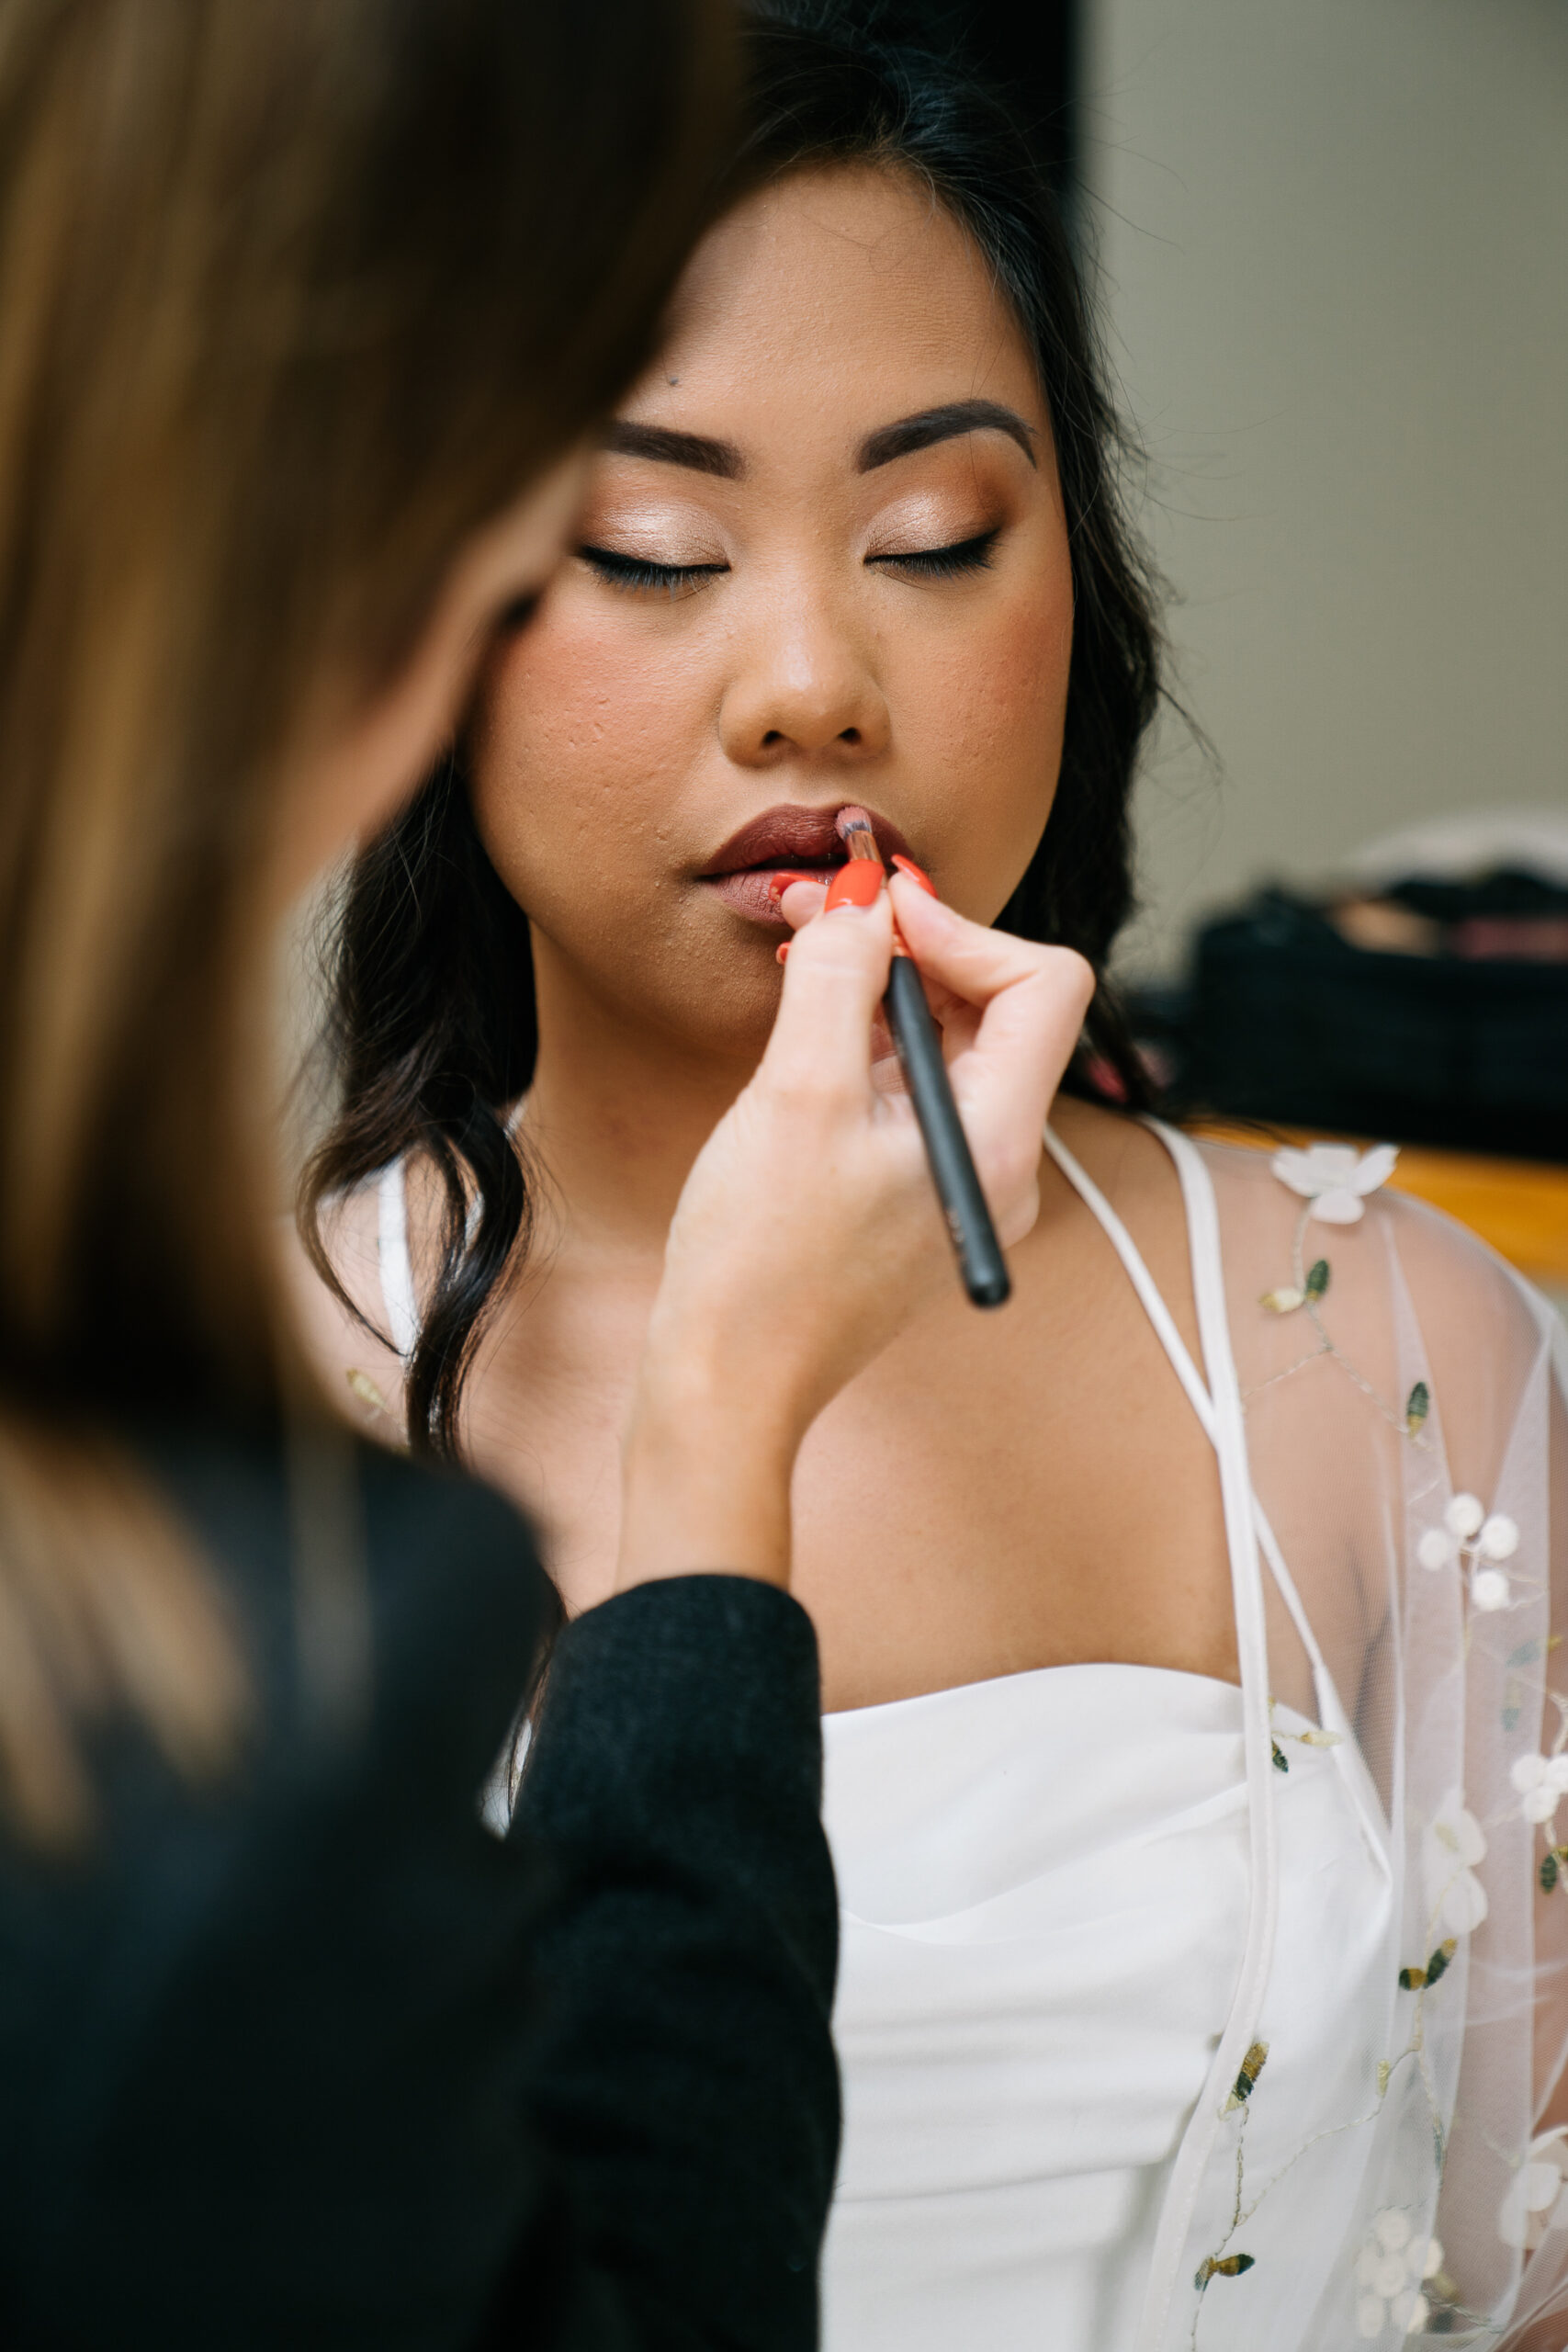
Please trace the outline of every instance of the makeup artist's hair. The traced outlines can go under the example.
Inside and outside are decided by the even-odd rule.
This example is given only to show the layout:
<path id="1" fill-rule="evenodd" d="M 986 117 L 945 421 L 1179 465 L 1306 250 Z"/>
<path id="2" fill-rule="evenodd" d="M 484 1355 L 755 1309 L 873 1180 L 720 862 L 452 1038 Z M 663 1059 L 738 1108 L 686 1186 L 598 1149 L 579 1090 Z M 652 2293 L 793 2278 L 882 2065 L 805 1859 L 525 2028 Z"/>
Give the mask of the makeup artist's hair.
<path id="1" fill-rule="evenodd" d="M 748 125 L 722 187 L 721 206 L 802 166 L 863 162 L 912 173 L 968 231 L 1008 295 L 1036 359 L 1052 421 L 1071 547 L 1075 625 L 1060 782 L 1046 834 L 998 922 L 1026 937 L 1071 944 L 1090 960 L 1100 980 L 1070 1084 L 1140 1108 L 1150 1103 L 1149 1081 L 1105 975 L 1108 953 L 1133 904 L 1128 804 L 1138 749 L 1159 699 L 1159 647 L 1150 575 L 1122 512 L 1117 482 L 1124 446 L 1075 265 L 1038 163 L 1003 101 L 938 55 L 836 28 L 834 9 L 756 11 L 745 41 Z M 407 1377 L 408 1430 L 415 1448 L 455 1456 L 463 1383 L 501 1277 L 526 1246 L 530 1204 L 524 1159 L 502 1127 L 502 1108 L 527 1086 L 537 1050 L 528 924 L 490 864 L 475 831 L 459 751 L 452 754 L 397 824 L 356 863 L 334 939 L 334 1023 L 344 1085 L 341 1114 L 308 1171 L 300 1205 L 308 1247 L 342 1298 L 318 1222 L 323 1200 L 406 1152 L 424 1153 L 445 1183 L 446 1216 L 438 1265 Z"/>
<path id="2" fill-rule="evenodd" d="M 275 1293 L 272 915 L 260 901 L 280 778 L 326 688 L 371 696 L 412 650 L 459 548 L 571 447 L 636 371 L 701 220 L 733 111 L 733 40 L 720 0 L 9 0 L 0 14 L 0 1809 L 44 1840 L 79 1833 L 92 1811 L 79 1724 L 101 1708 L 130 1708 L 180 1765 L 212 1767 L 231 1747 L 244 1684 L 213 1593 L 133 1464 L 126 1412 L 274 1429 L 301 1380 Z"/>

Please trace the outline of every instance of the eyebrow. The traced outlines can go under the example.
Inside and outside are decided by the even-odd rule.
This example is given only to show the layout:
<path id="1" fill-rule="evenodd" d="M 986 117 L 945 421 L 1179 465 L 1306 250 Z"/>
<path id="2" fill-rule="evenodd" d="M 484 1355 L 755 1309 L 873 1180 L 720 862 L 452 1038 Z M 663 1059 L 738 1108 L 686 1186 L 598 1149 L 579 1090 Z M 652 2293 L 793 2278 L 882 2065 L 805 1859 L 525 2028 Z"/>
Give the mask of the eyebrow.
<path id="1" fill-rule="evenodd" d="M 741 479 L 746 469 L 741 452 L 731 444 L 709 437 L 670 429 L 617 420 L 612 423 L 604 435 L 604 447 L 612 453 L 683 467 L 709 476 L 730 480 Z"/>
<path id="2" fill-rule="evenodd" d="M 857 456 L 857 470 L 864 473 L 946 440 L 980 430 L 996 429 L 1014 439 L 1032 466 L 1037 465 L 1032 447 L 1034 431 L 1011 408 L 986 400 L 973 399 L 944 404 L 908 416 L 873 432 L 862 444 Z"/>

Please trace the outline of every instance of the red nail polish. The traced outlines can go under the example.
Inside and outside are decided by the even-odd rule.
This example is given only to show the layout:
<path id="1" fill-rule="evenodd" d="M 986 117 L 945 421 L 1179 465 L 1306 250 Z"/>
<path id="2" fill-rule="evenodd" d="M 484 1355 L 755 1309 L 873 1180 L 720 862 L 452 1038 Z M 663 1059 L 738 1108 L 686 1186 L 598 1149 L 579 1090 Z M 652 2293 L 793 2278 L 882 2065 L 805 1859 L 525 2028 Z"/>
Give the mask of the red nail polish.
<path id="1" fill-rule="evenodd" d="M 795 882 L 819 882 L 825 879 L 821 872 L 797 871 L 781 871 L 774 875 L 769 885 L 769 896 L 777 903 L 785 889 Z"/>
<path id="2" fill-rule="evenodd" d="M 911 878 L 930 895 L 935 898 L 938 894 L 934 885 L 925 872 L 910 859 L 896 852 L 892 857 L 892 864 L 900 871 Z"/>
<path id="3" fill-rule="evenodd" d="M 837 870 L 829 889 L 824 911 L 830 911 L 846 905 L 863 910 L 874 904 L 882 888 L 885 875 L 878 861 L 852 858 Z"/>
<path id="4" fill-rule="evenodd" d="M 780 944 L 776 950 L 775 960 L 781 967 L 785 963 L 788 956 L 790 943 L 786 942 Z"/>

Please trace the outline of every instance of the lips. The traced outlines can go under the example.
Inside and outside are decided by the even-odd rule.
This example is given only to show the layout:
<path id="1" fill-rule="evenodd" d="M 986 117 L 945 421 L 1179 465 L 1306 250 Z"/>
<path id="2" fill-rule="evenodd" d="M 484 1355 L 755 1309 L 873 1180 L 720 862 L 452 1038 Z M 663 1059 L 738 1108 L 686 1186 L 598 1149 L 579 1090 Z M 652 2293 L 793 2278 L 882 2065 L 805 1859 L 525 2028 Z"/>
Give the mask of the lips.
<path id="1" fill-rule="evenodd" d="M 750 920 L 775 929 L 787 929 L 772 893 L 773 877 L 781 871 L 820 870 L 825 879 L 846 860 L 844 847 L 834 827 L 840 808 L 849 803 L 840 800 L 827 808 L 784 806 L 764 812 L 741 828 L 721 848 L 699 878 L 738 912 Z M 885 864 L 896 854 L 908 855 L 908 845 L 899 829 L 874 810 L 867 809 Z"/>

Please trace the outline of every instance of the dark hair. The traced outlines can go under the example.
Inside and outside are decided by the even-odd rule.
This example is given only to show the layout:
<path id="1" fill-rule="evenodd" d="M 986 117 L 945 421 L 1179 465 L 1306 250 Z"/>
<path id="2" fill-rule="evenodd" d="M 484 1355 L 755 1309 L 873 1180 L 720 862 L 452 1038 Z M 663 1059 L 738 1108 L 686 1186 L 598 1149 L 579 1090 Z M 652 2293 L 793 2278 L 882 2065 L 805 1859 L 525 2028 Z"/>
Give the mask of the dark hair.
<path id="1" fill-rule="evenodd" d="M 1150 1103 L 1149 1081 L 1105 975 L 1107 956 L 1133 904 L 1128 804 L 1138 749 L 1159 699 L 1158 643 L 1150 576 L 1121 507 L 1117 477 L 1123 444 L 1074 261 L 1037 161 L 1004 102 L 942 56 L 799 17 L 755 19 L 744 39 L 747 127 L 720 188 L 721 206 L 803 165 L 865 160 L 915 173 L 972 236 L 1010 301 L 1037 361 L 1054 431 L 1070 542 L 1076 616 L 1060 779 L 1047 831 L 999 922 L 1025 936 L 1072 944 L 1092 963 L 1100 980 L 1070 1083 L 1138 1108 Z M 524 1160 L 501 1125 L 501 1109 L 528 1085 L 536 1046 L 528 928 L 478 842 L 459 756 L 454 753 L 399 823 L 357 862 L 335 937 L 335 1024 L 344 1091 L 340 1116 L 308 1171 L 301 1201 L 308 1239 L 321 1272 L 339 1288 L 318 1229 L 322 1200 L 412 1148 L 429 1153 L 445 1181 L 446 1210 L 439 1269 L 407 1379 L 408 1427 L 414 1446 L 455 1455 L 463 1381 L 502 1273 L 526 1245 L 529 1204 Z"/>

